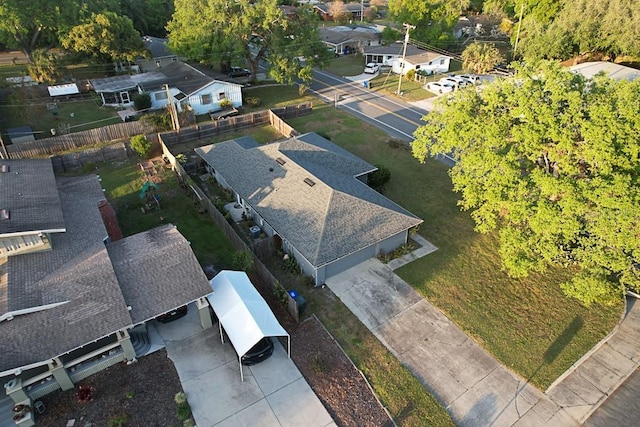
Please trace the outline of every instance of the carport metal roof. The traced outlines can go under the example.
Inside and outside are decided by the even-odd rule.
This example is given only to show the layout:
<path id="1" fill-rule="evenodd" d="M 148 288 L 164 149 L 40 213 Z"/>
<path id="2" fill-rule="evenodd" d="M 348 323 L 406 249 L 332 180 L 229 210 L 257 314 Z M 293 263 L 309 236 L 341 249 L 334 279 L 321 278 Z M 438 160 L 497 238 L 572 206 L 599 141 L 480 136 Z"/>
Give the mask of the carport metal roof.
<path id="1" fill-rule="evenodd" d="M 210 281 L 213 291 L 207 297 L 219 320 L 219 326 L 221 338 L 224 342 L 222 331 L 223 326 L 238 355 L 242 381 L 243 373 L 241 359 L 248 351 L 264 337 L 281 336 L 287 336 L 287 352 L 290 358 L 290 336 L 280 324 L 265 301 L 252 284 L 245 272 L 223 270 Z"/>

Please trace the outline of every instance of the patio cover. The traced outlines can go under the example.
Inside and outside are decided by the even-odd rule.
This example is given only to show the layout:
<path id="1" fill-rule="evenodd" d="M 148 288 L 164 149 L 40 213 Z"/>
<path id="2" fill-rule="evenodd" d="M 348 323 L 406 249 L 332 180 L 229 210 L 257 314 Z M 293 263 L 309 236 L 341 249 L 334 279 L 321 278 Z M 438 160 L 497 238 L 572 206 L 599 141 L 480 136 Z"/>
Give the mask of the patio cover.
<path id="1" fill-rule="evenodd" d="M 238 355 L 240 362 L 243 355 L 247 352 L 264 337 L 286 336 L 288 344 L 287 352 L 290 358 L 290 336 L 279 323 L 265 301 L 252 284 L 245 272 L 223 270 L 210 281 L 213 291 L 207 297 L 219 321 L 220 335 L 223 340 L 222 330 L 223 326 Z M 240 363 L 240 373 L 243 381 L 242 363 Z"/>

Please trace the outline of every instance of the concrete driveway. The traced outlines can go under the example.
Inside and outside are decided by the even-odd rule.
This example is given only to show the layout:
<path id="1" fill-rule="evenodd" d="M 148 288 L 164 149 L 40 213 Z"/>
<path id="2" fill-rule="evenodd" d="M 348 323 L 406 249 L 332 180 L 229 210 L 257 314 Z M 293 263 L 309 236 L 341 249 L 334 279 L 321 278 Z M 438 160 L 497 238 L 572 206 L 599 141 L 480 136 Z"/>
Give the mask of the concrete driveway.
<path id="1" fill-rule="evenodd" d="M 418 294 L 386 265 L 374 258 L 327 280 L 326 284 L 372 332 L 423 384 L 449 411 L 458 426 L 574 426 L 578 423 L 543 393 L 500 364 L 436 308 Z"/>
<path id="2" fill-rule="evenodd" d="M 225 426 L 335 426 L 333 420 L 278 341 L 275 346 L 274 354 L 264 362 L 250 367 L 244 367 L 244 383 L 240 378 L 240 366 L 235 352 L 229 342 L 221 343 L 217 326 L 207 330 L 201 330 L 195 307 L 190 307 L 188 314 L 184 318 L 165 324 L 154 324 L 166 345 L 168 354 L 175 365 L 198 427 Z"/>

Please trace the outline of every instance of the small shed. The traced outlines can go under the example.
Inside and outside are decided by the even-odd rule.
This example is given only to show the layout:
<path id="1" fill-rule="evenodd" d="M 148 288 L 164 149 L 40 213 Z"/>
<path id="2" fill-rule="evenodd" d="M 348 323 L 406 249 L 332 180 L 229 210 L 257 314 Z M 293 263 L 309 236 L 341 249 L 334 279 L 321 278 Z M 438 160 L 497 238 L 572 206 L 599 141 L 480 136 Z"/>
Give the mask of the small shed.
<path id="1" fill-rule="evenodd" d="M 7 132 L 12 143 L 15 144 L 19 143 L 35 141 L 35 139 L 32 128 L 29 126 L 19 126 L 21 127 L 12 128 L 8 129 Z"/>
<path id="2" fill-rule="evenodd" d="M 48 86 L 48 91 L 50 96 L 52 97 L 67 96 L 72 95 L 79 94 L 79 90 L 75 82 L 70 84 L 56 85 L 52 86 Z"/>

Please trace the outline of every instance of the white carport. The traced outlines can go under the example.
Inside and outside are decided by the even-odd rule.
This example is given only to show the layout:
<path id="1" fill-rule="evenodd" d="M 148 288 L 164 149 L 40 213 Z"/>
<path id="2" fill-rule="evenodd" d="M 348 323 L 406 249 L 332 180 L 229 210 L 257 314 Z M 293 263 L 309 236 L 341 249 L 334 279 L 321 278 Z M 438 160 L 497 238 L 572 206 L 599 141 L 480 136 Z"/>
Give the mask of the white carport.
<path id="1" fill-rule="evenodd" d="M 290 336 L 279 323 L 265 301 L 252 284 L 245 272 L 223 270 L 210 281 L 213 291 L 207 297 L 219 321 L 220 336 L 224 343 L 222 331 L 223 326 L 239 358 L 241 378 L 243 381 L 243 373 L 241 359 L 250 349 L 262 339 L 266 337 L 287 336 L 287 352 L 290 358 Z"/>

